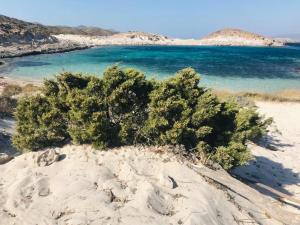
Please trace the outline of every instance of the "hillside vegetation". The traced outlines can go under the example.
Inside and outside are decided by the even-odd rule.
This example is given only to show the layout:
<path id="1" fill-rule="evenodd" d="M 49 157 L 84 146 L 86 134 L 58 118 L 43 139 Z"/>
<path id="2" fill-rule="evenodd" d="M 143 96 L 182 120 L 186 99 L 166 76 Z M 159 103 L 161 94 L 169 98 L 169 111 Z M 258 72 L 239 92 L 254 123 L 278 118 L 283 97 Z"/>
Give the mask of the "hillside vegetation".
<path id="1" fill-rule="evenodd" d="M 115 66 L 107 69 L 102 78 L 91 76 L 84 76 L 80 74 L 63 73 L 52 80 L 45 81 L 42 93 L 35 96 L 26 97 L 19 101 L 16 112 L 17 132 L 13 141 L 16 147 L 22 151 L 31 150 L 36 150 L 47 147 L 60 146 L 70 141 L 76 144 L 91 144 L 97 148 L 102 149 L 119 146 L 140 144 L 151 145 L 181 145 L 185 147 L 187 154 L 192 153 L 203 159 L 209 158 L 219 163 L 226 169 L 245 164 L 252 157 L 246 145 L 247 141 L 259 138 L 265 132 L 270 120 L 264 121 L 252 107 L 242 107 L 233 101 L 221 101 L 208 90 L 199 86 L 200 77 L 193 69 L 189 68 L 179 71 L 175 76 L 163 81 L 147 80 L 143 73 L 131 69 L 123 70 Z"/>
<path id="2" fill-rule="evenodd" d="M 82 35 L 95 36 L 109 36 L 118 33 L 118 32 L 110 30 L 100 28 L 96 27 L 80 26 L 76 27 L 62 26 L 48 26 L 47 28 L 51 34 L 55 35 L 62 34 Z"/>

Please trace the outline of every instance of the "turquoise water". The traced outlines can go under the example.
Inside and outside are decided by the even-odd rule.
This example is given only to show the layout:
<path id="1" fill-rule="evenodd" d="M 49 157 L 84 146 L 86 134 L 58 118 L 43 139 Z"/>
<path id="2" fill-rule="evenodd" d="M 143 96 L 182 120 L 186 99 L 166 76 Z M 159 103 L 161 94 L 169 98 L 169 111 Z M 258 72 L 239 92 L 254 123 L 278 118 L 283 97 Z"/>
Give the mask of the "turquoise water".
<path id="1" fill-rule="evenodd" d="M 173 46 L 114 46 L 97 48 L 60 54 L 30 56 L 11 59 L 7 60 L 7 66 L 0 68 L 0 74 L 11 77 L 26 79 L 40 79 L 52 77 L 57 74 L 63 71 L 68 71 L 90 73 L 100 76 L 107 66 L 117 63 L 122 67 L 133 67 L 143 72 L 149 77 L 155 77 L 161 79 L 170 76 L 180 69 L 187 67 L 193 67 L 201 74 L 202 80 L 202 85 L 225 90 L 271 92 L 287 89 L 300 89 L 300 46 L 296 44 L 280 48 L 246 47 L 195 47 Z"/>

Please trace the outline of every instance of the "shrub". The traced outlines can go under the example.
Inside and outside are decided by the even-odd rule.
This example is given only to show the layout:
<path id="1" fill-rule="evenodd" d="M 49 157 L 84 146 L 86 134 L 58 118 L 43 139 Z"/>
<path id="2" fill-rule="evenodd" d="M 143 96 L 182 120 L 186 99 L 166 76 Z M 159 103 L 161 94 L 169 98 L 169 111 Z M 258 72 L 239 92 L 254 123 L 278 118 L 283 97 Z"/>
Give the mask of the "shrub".
<path id="1" fill-rule="evenodd" d="M 228 170 L 234 167 L 246 164 L 252 157 L 250 152 L 244 144 L 238 143 L 232 142 L 234 143 L 230 143 L 227 147 L 222 146 L 218 147 L 217 148 L 214 154 L 212 154 L 212 159 L 218 163 L 226 170 Z"/>
<path id="2" fill-rule="evenodd" d="M 189 68 L 180 71 L 173 77 L 164 81 L 148 81 L 142 73 L 132 69 L 122 70 L 116 66 L 107 69 L 104 73 L 103 78 L 99 78 L 78 74 L 64 73 L 51 80 L 45 81 L 41 95 L 23 98 L 18 105 L 16 114 L 17 122 L 17 133 L 14 138 L 14 143 L 19 149 L 34 150 L 41 148 L 60 145 L 69 140 L 78 144 L 92 144 L 99 149 L 122 145 L 129 145 L 140 143 L 151 145 L 183 145 L 188 153 L 192 153 L 199 157 L 206 156 L 221 164 L 226 170 L 244 164 L 252 157 L 246 146 L 247 142 L 259 138 L 265 132 L 270 120 L 263 120 L 252 107 L 243 107 L 234 101 L 221 101 L 209 90 L 199 86 L 200 77 L 193 69 Z"/>
<path id="3" fill-rule="evenodd" d="M 111 132 L 111 128 L 105 105 L 101 97 L 94 96 L 89 94 L 89 88 L 86 90 L 79 90 L 70 92 L 66 100 L 67 104 L 69 108 L 68 117 L 69 115 L 68 131 L 74 143 L 81 144 L 88 143 L 92 143 L 96 147 L 101 148 L 105 148 L 109 146 L 110 139 L 109 135 Z"/>
<path id="4" fill-rule="evenodd" d="M 145 75 L 132 69 L 129 69 L 124 71 L 120 70 L 117 66 L 113 66 L 104 73 L 103 80 L 103 86 L 104 100 L 106 104 L 109 118 L 115 132 L 117 132 L 119 141 L 122 144 L 127 145 L 139 142 L 142 140 L 141 131 L 147 118 L 147 107 L 150 100 L 149 95 L 153 88 L 153 83 L 146 80 Z"/>
<path id="5" fill-rule="evenodd" d="M 68 134 L 66 131 L 66 122 L 61 113 L 58 109 L 56 109 L 46 97 L 39 95 L 20 99 L 19 100 L 15 115 L 17 122 L 17 134 L 13 138 L 13 143 L 18 149 L 27 150 L 36 150 L 47 147 L 54 146 L 58 146 L 64 143 L 64 141 L 68 138 Z"/>
<path id="6" fill-rule="evenodd" d="M 191 69 L 186 69 L 181 71 L 174 77 L 160 83 L 156 89 L 150 94 L 151 101 L 149 105 L 148 113 L 149 117 L 144 128 L 144 135 L 152 142 L 148 144 L 162 145 L 173 144 L 173 145 L 182 144 L 187 148 L 195 147 L 197 140 L 197 135 L 191 120 L 196 106 L 198 97 L 205 91 L 198 86 L 199 76 Z"/>

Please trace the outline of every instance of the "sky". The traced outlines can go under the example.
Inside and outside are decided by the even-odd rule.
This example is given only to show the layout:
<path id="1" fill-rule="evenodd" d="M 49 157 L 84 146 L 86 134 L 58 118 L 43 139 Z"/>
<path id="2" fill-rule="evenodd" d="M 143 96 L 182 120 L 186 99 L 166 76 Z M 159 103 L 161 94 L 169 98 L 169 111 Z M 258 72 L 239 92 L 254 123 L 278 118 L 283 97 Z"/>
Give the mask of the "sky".
<path id="1" fill-rule="evenodd" d="M 270 36 L 275 36 L 300 33 L 300 0 L 0 0 L 0 14 L 32 22 L 37 22 L 48 25 L 67 25 L 74 26 L 81 25 L 94 26 L 122 31 L 142 31 L 166 35 L 171 37 L 186 38 L 196 38 L 204 36 L 211 32 L 225 28 L 238 28 Z"/>

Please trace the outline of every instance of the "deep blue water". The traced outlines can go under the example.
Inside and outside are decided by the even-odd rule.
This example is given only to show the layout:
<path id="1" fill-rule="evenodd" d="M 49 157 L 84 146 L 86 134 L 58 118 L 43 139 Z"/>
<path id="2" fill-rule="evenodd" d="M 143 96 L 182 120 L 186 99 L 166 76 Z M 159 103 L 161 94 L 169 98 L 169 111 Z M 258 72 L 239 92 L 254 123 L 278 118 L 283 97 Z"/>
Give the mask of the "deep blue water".
<path id="1" fill-rule="evenodd" d="M 116 63 L 123 67 L 131 67 L 136 68 L 142 71 L 149 77 L 164 78 L 170 76 L 180 69 L 187 67 L 192 67 L 200 73 L 202 77 L 202 84 L 213 88 L 244 91 L 254 91 L 269 92 L 278 91 L 286 89 L 300 89 L 300 44 L 296 44 L 279 48 L 257 47 L 204 47 L 166 46 L 114 46 L 97 48 L 60 54 L 30 56 L 12 59 L 8 60 L 8 65 L 0 69 L 0 73 L 12 77 L 18 77 L 28 79 L 41 79 L 47 77 L 51 77 L 60 72 L 67 71 L 90 73 L 100 76 L 106 67 Z"/>

